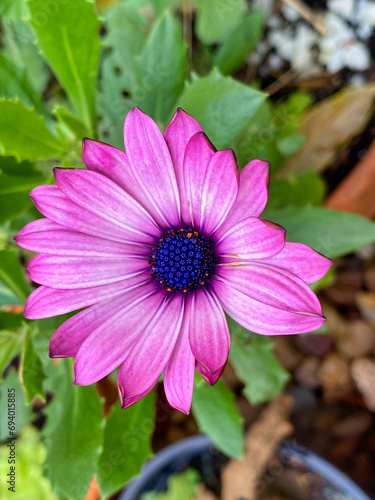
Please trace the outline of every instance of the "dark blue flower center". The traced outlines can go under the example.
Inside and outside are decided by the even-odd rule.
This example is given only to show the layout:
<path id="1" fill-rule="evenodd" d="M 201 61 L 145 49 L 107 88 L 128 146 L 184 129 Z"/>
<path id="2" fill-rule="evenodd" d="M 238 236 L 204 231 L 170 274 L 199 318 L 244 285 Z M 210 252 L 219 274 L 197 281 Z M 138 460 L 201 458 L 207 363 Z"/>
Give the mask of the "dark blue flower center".
<path id="1" fill-rule="evenodd" d="M 161 237 L 153 249 L 149 261 L 152 271 L 152 277 L 170 292 L 179 292 L 188 293 L 202 287 L 207 287 L 211 279 L 218 260 L 215 254 L 213 242 L 208 238 L 194 229 L 184 227 L 166 231 Z"/>

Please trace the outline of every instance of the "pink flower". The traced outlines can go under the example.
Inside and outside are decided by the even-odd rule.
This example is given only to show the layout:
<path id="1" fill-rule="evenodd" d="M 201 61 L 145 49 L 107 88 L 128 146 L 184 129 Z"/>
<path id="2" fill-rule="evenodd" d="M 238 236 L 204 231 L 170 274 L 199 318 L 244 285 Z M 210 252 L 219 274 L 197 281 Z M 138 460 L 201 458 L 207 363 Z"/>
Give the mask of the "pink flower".
<path id="1" fill-rule="evenodd" d="M 29 296 L 24 315 L 30 319 L 44 318 L 84 308 L 59 327 L 50 341 L 50 357 L 74 357 L 75 384 L 90 385 L 119 367 L 118 384 L 123 408 L 133 404 L 152 389 L 163 371 L 166 396 L 172 406 L 184 412 L 190 409 L 195 368 L 212 385 L 219 379 L 227 360 L 230 344 L 230 337 L 224 311 L 245 328 L 262 335 L 295 334 L 315 330 L 325 322 L 317 296 L 306 285 L 321 278 L 330 266 L 330 261 L 303 244 L 285 242 L 285 229 L 259 218 L 266 204 L 269 175 L 268 163 L 253 159 L 240 173 L 232 150 L 217 151 L 204 134 L 199 124 L 182 110 L 178 110 L 163 136 L 152 119 L 135 107 L 126 117 L 124 131 L 126 154 L 106 144 L 86 139 L 83 144 L 83 159 L 88 169 L 54 169 L 56 185 L 37 186 L 30 195 L 39 211 L 46 217 L 28 224 L 15 238 L 20 247 L 41 253 L 31 260 L 27 270 L 31 279 L 42 285 Z"/>

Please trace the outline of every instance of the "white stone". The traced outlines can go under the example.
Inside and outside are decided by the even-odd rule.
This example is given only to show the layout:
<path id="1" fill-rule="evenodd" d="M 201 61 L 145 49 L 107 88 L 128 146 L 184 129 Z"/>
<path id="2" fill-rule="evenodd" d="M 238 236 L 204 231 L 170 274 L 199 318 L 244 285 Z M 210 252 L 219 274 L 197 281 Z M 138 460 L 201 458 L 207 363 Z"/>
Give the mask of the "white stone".
<path id="1" fill-rule="evenodd" d="M 290 22 L 296 22 L 300 17 L 300 15 L 298 13 L 292 6 L 288 5 L 283 5 L 282 10 L 282 12 L 285 18 Z"/>
<path id="2" fill-rule="evenodd" d="M 284 64 L 282 59 L 276 54 L 270 54 L 269 58 L 268 59 L 268 64 L 271 70 L 278 71 L 282 68 L 283 64 Z"/>
<path id="3" fill-rule="evenodd" d="M 352 75 L 348 80 L 348 85 L 352 87 L 360 87 L 366 84 L 366 78 L 362 75 L 357 73 L 357 74 Z"/>
<path id="4" fill-rule="evenodd" d="M 347 67 L 353 70 L 361 71 L 365 70 L 369 67 L 371 62 L 370 57 L 369 51 L 365 45 L 358 41 L 351 43 L 347 44 L 343 49 L 343 55 L 345 63 Z"/>
<path id="5" fill-rule="evenodd" d="M 328 0 L 328 8 L 333 12 L 348 20 L 353 20 L 354 13 L 355 9 L 355 4 L 354 0 Z"/>
<path id="6" fill-rule="evenodd" d="M 339 71 L 345 67 L 345 62 L 343 54 L 344 53 L 340 50 L 336 50 L 338 51 L 334 52 L 326 63 L 327 68 L 328 72 L 333 73 Z"/>
<path id="7" fill-rule="evenodd" d="M 295 49 L 295 44 L 291 34 L 290 30 L 275 30 L 270 33 L 268 38 L 270 43 L 276 50 L 279 55 L 285 60 L 290 61 L 294 53 Z"/>
<path id="8" fill-rule="evenodd" d="M 375 26 L 375 1 L 371 0 L 365 0 L 360 3 L 359 12 L 358 16 L 360 21 L 368 23 L 372 25 L 373 26 Z"/>

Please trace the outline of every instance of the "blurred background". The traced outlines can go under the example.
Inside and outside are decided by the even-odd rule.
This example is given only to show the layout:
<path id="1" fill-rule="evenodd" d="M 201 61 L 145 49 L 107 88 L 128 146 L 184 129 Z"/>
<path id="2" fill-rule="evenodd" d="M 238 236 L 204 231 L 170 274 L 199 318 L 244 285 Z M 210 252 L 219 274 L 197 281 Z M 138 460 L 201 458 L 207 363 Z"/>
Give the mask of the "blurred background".
<path id="1" fill-rule="evenodd" d="M 0 478 L 8 474 L 8 441 L 7 389 L 15 388 L 17 395 L 17 491 L 13 495 L 1 479 L 1 499 L 84 500 L 91 483 L 90 500 L 101 498 L 114 497 L 152 453 L 173 442 L 201 431 L 208 432 L 222 452 L 237 454 L 220 442 L 225 417 L 249 428 L 269 402 L 285 391 L 295 399 L 290 419 L 295 441 L 320 454 L 347 474 L 371 496 L 375 498 L 375 222 L 375 130 L 374 109 L 375 87 L 375 0 L 96 0 L 0 0 L 0 370 L 2 377 L 0 388 Z M 48 357 L 48 339 L 67 316 L 30 322 L 22 317 L 24 302 L 35 285 L 29 281 L 24 269 L 33 254 L 17 248 L 12 238 L 25 224 L 41 216 L 28 198 L 32 187 L 52 182 L 52 167 L 82 168 L 81 139 L 89 136 L 123 149 L 122 128 L 126 113 L 135 105 L 154 118 L 163 130 L 179 105 L 199 121 L 216 148 L 233 147 L 241 168 L 254 157 L 271 162 L 270 201 L 263 216 L 287 227 L 289 240 L 304 242 L 335 261 L 327 276 L 315 285 L 328 323 L 319 332 L 291 337 L 260 338 L 231 323 L 233 350 L 219 387 L 208 393 L 195 389 L 192 415 L 187 416 L 168 407 L 162 387 L 127 412 L 119 410 L 114 374 L 93 387 L 73 387 L 71 361 L 52 362 Z M 220 407 L 220 396 L 227 393 L 233 407 Z M 119 451 L 121 460 L 113 459 L 113 450 Z"/>

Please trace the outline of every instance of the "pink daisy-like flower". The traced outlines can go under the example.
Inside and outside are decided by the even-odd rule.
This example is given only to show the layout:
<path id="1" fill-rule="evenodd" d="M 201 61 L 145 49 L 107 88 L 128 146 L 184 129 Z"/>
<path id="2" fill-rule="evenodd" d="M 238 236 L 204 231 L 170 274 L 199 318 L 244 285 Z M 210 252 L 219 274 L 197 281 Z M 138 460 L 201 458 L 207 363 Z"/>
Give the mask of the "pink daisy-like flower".
<path id="1" fill-rule="evenodd" d="M 285 230 L 279 226 L 259 218 L 266 204 L 269 178 L 268 163 L 254 159 L 239 173 L 233 150 L 217 151 L 204 134 L 198 122 L 181 110 L 177 111 L 163 136 L 152 119 L 135 107 L 126 117 L 124 129 L 125 153 L 103 143 L 85 139 L 83 145 L 83 159 L 87 169 L 54 169 L 56 185 L 37 186 L 30 195 L 39 211 L 46 217 L 28 224 L 14 239 L 21 247 L 41 253 L 32 259 L 28 267 L 29 278 L 42 285 L 27 299 L 24 315 L 30 319 L 46 318 L 84 308 L 60 326 L 50 341 L 50 357 L 74 357 L 75 384 L 91 385 L 119 367 L 118 382 L 122 406 L 127 408 L 153 389 L 163 371 L 166 396 L 172 406 L 186 413 L 190 410 L 195 368 L 209 384 L 215 384 L 224 369 L 230 348 L 230 337 L 224 311 L 245 328 L 262 335 L 293 334 L 313 331 L 325 322 L 318 299 L 307 284 L 320 279 L 331 265 L 330 261 L 302 243 L 285 243 Z"/>

